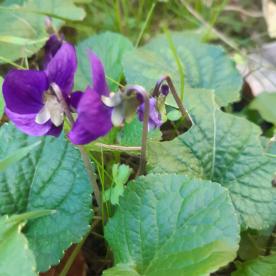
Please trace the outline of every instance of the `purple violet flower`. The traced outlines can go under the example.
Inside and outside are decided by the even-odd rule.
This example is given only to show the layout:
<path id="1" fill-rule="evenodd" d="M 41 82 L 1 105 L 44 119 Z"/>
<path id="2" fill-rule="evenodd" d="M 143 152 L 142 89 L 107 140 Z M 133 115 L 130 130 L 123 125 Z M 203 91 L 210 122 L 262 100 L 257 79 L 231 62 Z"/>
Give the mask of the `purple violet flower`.
<path id="1" fill-rule="evenodd" d="M 112 109 L 104 104 L 102 100 L 102 96 L 108 97 L 110 93 L 105 77 L 104 67 L 100 60 L 94 53 L 90 51 L 89 56 L 91 66 L 93 81 L 93 87 L 88 86 L 84 93 L 76 92 L 77 94 L 73 93 L 71 105 L 77 110 L 78 116 L 76 121 L 68 135 L 70 141 L 74 144 L 86 144 L 100 137 L 106 135 L 110 131 L 112 127 L 112 123 L 111 118 Z"/>
<path id="2" fill-rule="evenodd" d="M 22 131 L 27 134 L 35 136 L 49 135 L 58 136 L 62 129 L 64 114 L 63 108 L 53 91 L 58 89 L 62 93 L 64 98 L 68 100 L 72 89 L 74 76 L 77 66 L 77 60 L 74 47 L 68 43 L 63 42 L 54 54 L 51 60 L 49 60 L 47 66 L 44 71 L 30 70 L 12 70 L 8 72 L 3 84 L 3 94 L 6 105 L 5 111 L 10 120 Z"/>
<path id="3" fill-rule="evenodd" d="M 124 121 L 131 121 L 137 110 L 140 120 L 143 120 L 144 106 L 142 97 L 137 92 L 133 93 L 126 93 L 119 91 L 116 93 L 110 92 L 105 77 L 104 67 L 99 58 L 90 50 L 89 55 L 93 81 L 93 87 L 88 86 L 84 93 L 78 91 L 72 94 L 70 102 L 71 108 L 75 109 L 78 115 L 77 119 L 71 131 L 69 132 L 68 137 L 73 144 L 86 144 L 98 138 L 107 134 L 111 129 L 113 125 L 118 126 L 122 125 Z M 161 116 L 157 109 L 156 98 L 150 98 L 150 112 L 149 129 L 161 126 Z"/>
<path id="4" fill-rule="evenodd" d="M 162 122 L 161 115 L 157 109 L 157 100 L 153 97 L 152 96 L 149 100 L 149 105 L 150 109 L 149 114 L 149 121 L 148 126 L 149 130 L 156 128 L 161 126 Z M 144 111 L 145 107 L 143 102 L 138 108 L 137 111 L 138 117 L 140 121 L 143 121 L 144 115 Z"/>
<path id="5" fill-rule="evenodd" d="M 53 34 L 52 34 L 47 41 L 44 47 L 45 51 L 44 60 L 43 62 L 44 64 L 45 69 L 52 58 L 53 58 L 62 45 L 64 40 L 64 38 L 58 38 L 57 35 Z"/>

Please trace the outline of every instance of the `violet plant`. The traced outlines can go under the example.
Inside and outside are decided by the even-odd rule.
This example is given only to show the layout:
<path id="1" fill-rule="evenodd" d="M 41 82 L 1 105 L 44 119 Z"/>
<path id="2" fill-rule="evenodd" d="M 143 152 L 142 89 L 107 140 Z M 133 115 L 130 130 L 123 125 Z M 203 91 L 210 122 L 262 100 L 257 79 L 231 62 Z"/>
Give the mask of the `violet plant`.
<path id="1" fill-rule="evenodd" d="M 99 246 L 104 252 L 106 265 L 99 271 L 105 275 L 209 275 L 213 272 L 226 275 L 236 266 L 232 275 L 243 275 L 244 270 L 260 266 L 270 272 L 274 269 L 267 266 L 267 261 L 275 263 L 273 248 L 273 228 L 276 222 L 275 209 L 276 195 L 271 183 L 275 172 L 274 138 L 260 137 L 260 129 L 244 118 L 222 111 L 225 106 L 238 99 L 242 80 L 233 63 L 220 47 L 201 42 L 199 38 L 189 33 L 172 33 L 169 44 L 164 35 L 154 38 L 144 46 L 136 48 L 122 35 L 109 32 L 93 36 L 74 46 L 66 41 L 66 35 L 57 34 L 54 20 L 47 20 L 48 41 L 44 41 L 44 54 L 32 69 L 11 69 L 4 75 L 2 89 L 7 121 L 0 127 L 0 275 L 37 275 L 60 262 L 66 249 L 76 244 L 60 275 L 66 275 L 84 243 L 91 247 L 89 240 L 102 239 Z M 244 249 L 251 246 L 245 237 L 253 235 L 265 241 L 266 256 L 250 259 Z M 168 120 L 168 113 L 173 109 L 182 115 L 176 121 Z M 97 247 L 89 249 L 97 252 Z M 97 261 L 88 259 L 87 263 Z"/>

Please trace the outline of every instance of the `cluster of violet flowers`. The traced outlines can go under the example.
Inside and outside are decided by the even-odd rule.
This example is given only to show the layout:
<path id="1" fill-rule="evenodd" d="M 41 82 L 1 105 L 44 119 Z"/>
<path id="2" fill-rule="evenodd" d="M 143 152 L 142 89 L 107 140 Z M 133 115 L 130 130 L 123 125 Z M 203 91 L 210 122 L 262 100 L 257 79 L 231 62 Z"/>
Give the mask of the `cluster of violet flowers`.
<path id="1" fill-rule="evenodd" d="M 46 135 L 59 136 L 62 130 L 65 116 L 68 116 L 68 111 L 77 113 L 76 121 L 72 121 L 72 129 L 68 132 L 68 137 L 71 142 L 78 145 L 86 144 L 100 137 L 105 135 L 115 126 L 121 125 L 136 113 L 142 122 L 145 110 L 145 99 L 141 86 L 133 86 L 126 91 L 110 92 L 107 83 L 103 64 L 93 51 L 88 50 L 88 56 L 90 61 L 93 81 L 93 86 L 88 85 L 84 92 L 80 91 L 73 92 L 74 76 L 77 69 L 77 58 L 75 48 L 69 43 L 59 38 L 55 35 L 51 35 L 45 46 L 45 55 L 44 59 L 43 70 L 18 70 L 16 69 L 9 71 L 3 83 L 3 94 L 5 102 L 5 112 L 8 117 L 15 125 L 19 129 L 26 134 L 34 136 L 41 136 Z M 160 112 L 158 110 L 156 97 L 150 97 L 149 102 L 149 112 L 148 129 L 159 127 L 162 124 Z"/>

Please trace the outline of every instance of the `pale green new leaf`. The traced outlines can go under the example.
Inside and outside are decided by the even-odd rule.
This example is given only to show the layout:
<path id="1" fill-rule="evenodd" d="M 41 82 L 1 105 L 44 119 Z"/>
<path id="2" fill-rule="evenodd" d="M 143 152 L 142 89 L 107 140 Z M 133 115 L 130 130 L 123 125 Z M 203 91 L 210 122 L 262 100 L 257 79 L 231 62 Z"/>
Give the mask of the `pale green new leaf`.
<path id="1" fill-rule="evenodd" d="M 27 223 L 24 231 L 36 258 L 37 266 L 38 271 L 45 271 L 52 265 L 57 263 L 62 256 L 65 249 L 75 242 L 80 241 L 83 235 L 88 231 L 91 218 L 91 189 L 86 172 L 78 151 L 69 143 L 65 139 L 62 134 L 60 138 L 50 137 L 38 138 L 28 136 L 18 131 L 11 125 L 5 125 L 0 128 L 0 158 L 2 159 L 21 148 L 33 144 L 38 141 L 42 142 L 30 152 L 27 156 L 6 169 L 5 171 L 0 173 L 0 215 L 6 215 L 19 214 L 31 211 L 45 209 L 53 210 L 56 212 L 48 216 L 35 219 Z"/>
<path id="2" fill-rule="evenodd" d="M 238 248 L 239 238 L 239 226 L 237 217 L 226 189 L 215 183 L 208 181 L 194 180 L 181 175 L 160 175 L 156 174 L 140 177 L 128 184 L 114 217 L 109 220 L 105 229 L 105 236 L 114 254 L 116 267 L 106 271 L 104 275 L 142 275 L 146 276 L 187 275 L 193 276 L 206 275 L 216 270 L 234 259 Z"/>
<path id="3" fill-rule="evenodd" d="M 242 79 L 233 62 L 221 47 L 209 44 L 203 43 L 196 36 L 186 32 L 176 32 L 171 34 L 174 45 L 182 67 L 184 72 L 184 84 L 185 82 L 184 97 L 188 87 L 195 88 L 203 88 L 211 90 L 215 93 L 217 103 L 224 106 L 231 102 L 236 101 L 240 98 L 239 92 L 242 85 Z M 166 75 L 170 75 L 180 95 L 181 81 L 180 76 L 176 60 L 169 45 L 165 35 L 159 35 L 153 39 L 143 47 L 134 50 L 125 55 L 123 61 L 124 72 L 128 83 L 134 84 L 139 84 L 143 86 L 148 90 L 153 89 L 157 80 Z M 167 104 L 175 106 L 172 96 L 167 97 Z"/>
<path id="4" fill-rule="evenodd" d="M 231 275 L 234 276 L 275 276 L 276 274 L 276 255 L 272 255 L 270 256 L 261 256 L 255 259 L 246 262 L 242 264 L 238 265 L 238 270 L 232 273 Z"/>
<path id="5" fill-rule="evenodd" d="M 28 242 L 25 236 L 20 232 L 26 221 L 15 223 L 11 221 L 12 217 L 2 216 L 0 219 L 0 275 L 7 276 L 21 275 L 28 276 L 33 276 L 37 275 L 36 270 L 36 265 L 34 256 L 32 252 L 29 248 Z"/>
<path id="6" fill-rule="evenodd" d="M 124 192 L 124 186 L 127 182 L 132 172 L 132 170 L 128 165 L 122 164 L 114 164 L 112 168 L 112 173 L 113 181 L 112 186 L 108 189 L 104 191 L 104 201 L 109 201 L 114 205 L 119 204 L 119 200 L 120 196 L 122 196 Z"/>
<path id="7" fill-rule="evenodd" d="M 109 32 L 105 32 L 100 34 L 93 36 L 77 44 L 78 68 L 75 78 L 75 89 L 83 91 L 88 86 L 86 85 L 92 84 L 93 81 L 90 62 L 88 56 L 88 50 L 91 50 L 97 54 L 102 61 L 104 65 L 110 90 L 116 91 L 118 84 L 113 81 L 119 82 L 123 71 L 121 63 L 122 58 L 125 53 L 133 49 L 132 43 L 125 37 L 120 34 Z"/>
<path id="8" fill-rule="evenodd" d="M 276 222 L 275 203 L 276 195 L 271 183 L 275 169 L 275 165 L 270 158 L 266 156 L 260 141 L 260 136 L 261 132 L 259 128 L 245 119 L 221 112 L 215 102 L 214 95 L 210 92 L 201 93 L 201 91 L 194 90 L 187 97 L 187 101 L 186 105 L 193 121 L 193 125 L 190 130 L 171 141 L 163 142 L 149 142 L 149 167 L 154 172 L 184 173 L 195 177 L 212 180 L 219 183 L 228 189 L 237 212 L 239 213 L 243 226 L 258 229 L 265 228 Z"/>
<path id="9" fill-rule="evenodd" d="M 249 106 L 250 109 L 253 109 L 258 111 L 265 120 L 274 124 L 275 126 L 276 124 L 276 92 L 274 93 L 263 93 L 255 98 Z"/>

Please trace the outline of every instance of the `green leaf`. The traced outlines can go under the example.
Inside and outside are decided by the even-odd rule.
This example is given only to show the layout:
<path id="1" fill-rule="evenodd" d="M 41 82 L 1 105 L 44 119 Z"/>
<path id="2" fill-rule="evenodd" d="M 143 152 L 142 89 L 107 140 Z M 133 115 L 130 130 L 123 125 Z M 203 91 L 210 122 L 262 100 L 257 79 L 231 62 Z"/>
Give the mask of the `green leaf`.
<path id="1" fill-rule="evenodd" d="M 139 121 L 137 117 L 135 117 L 130 123 L 126 123 L 118 135 L 118 139 L 120 144 L 124 146 L 141 146 L 143 123 Z M 148 140 L 151 141 L 157 141 L 161 140 L 162 135 L 161 131 L 157 128 L 156 129 L 150 130 L 148 134 Z"/>
<path id="2" fill-rule="evenodd" d="M 42 209 L 55 210 L 55 213 L 49 216 L 35 219 L 29 222 L 24 230 L 25 233 L 36 258 L 38 271 L 45 271 L 52 265 L 57 263 L 62 256 L 65 249 L 75 242 L 80 241 L 83 235 L 88 231 L 91 218 L 91 187 L 78 151 L 64 139 L 63 135 L 59 138 L 48 137 L 40 138 L 27 136 L 17 130 L 11 125 L 6 124 L 0 128 L 0 158 L 3 158 L 21 148 L 33 144 L 38 141 L 42 141 L 32 152 L 12 166 L 8 167 L 4 172 L 0 173 L 0 215 L 20 213 Z"/>
<path id="3" fill-rule="evenodd" d="M 167 119 L 171 121 L 176 121 L 180 119 L 182 115 L 181 114 L 177 109 L 172 109 L 174 110 L 170 110 L 167 114 Z"/>
<path id="4" fill-rule="evenodd" d="M 104 271 L 103 274 L 103 276 L 139 276 L 142 274 L 139 274 L 136 270 L 135 272 L 135 268 L 133 268 L 128 265 L 122 264 L 118 264 L 120 265 L 116 265 L 116 266 Z"/>
<path id="5" fill-rule="evenodd" d="M 253 109 L 258 111 L 263 118 L 263 119 L 276 125 L 276 107 L 275 109 L 276 103 L 276 93 L 262 93 L 262 94 L 256 97 L 249 106 L 250 109 Z"/>
<path id="6" fill-rule="evenodd" d="M 0 160 L 0 172 L 3 171 L 9 166 L 13 164 L 21 159 L 31 152 L 34 148 L 40 144 L 40 141 L 37 142 L 31 145 L 21 148 L 15 152 L 11 154 L 7 157 L 6 157 L 2 160 Z"/>
<path id="7" fill-rule="evenodd" d="M 106 272 L 106 275 L 118 275 L 119 271 L 118 265 L 128 266 L 130 271 L 136 270 L 129 275 L 159 276 L 164 275 L 206 275 L 216 270 L 234 259 L 238 248 L 239 238 L 239 227 L 238 220 L 227 191 L 218 184 L 209 181 L 193 180 L 182 175 L 166 175 L 150 175 L 138 178 L 127 186 L 125 193 L 113 218 L 109 220 L 105 229 L 105 236 L 114 254 L 116 267 Z M 124 268 L 124 274 L 127 275 Z"/>
<path id="8" fill-rule="evenodd" d="M 276 255 L 273 255 L 269 256 L 264 256 L 266 257 L 261 256 L 253 260 L 248 261 L 238 266 L 238 270 L 232 273 L 231 275 L 234 276 L 275 276 L 276 274 Z"/>
<path id="9" fill-rule="evenodd" d="M 265 228 L 275 223 L 275 202 L 276 196 L 271 184 L 273 174 L 275 170 L 275 166 L 269 157 L 267 157 L 260 142 L 260 136 L 261 132 L 259 128 L 245 119 L 221 112 L 215 102 L 214 96 L 211 92 L 201 93 L 201 91 L 194 90 L 192 93 L 187 95 L 187 101 L 186 105 L 193 121 L 193 125 L 190 130 L 171 141 L 163 142 L 149 142 L 149 166 L 153 172 L 184 173 L 195 177 L 212 180 L 221 184 L 229 190 L 235 207 L 240 216 L 243 226 L 258 229 Z"/>
<path id="10" fill-rule="evenodd" d="M 13 0 L 6 0 L 4 4 L 7 6 L 6 8 L 11 11 L 20 11 L 23 13 L 30 13 L 38 15 L 46 15 L 50 16 L 54 18 L 60 18 L 68 20 L 83 20 L 86 15 L 84 9 L 75 5 L 76 0 L 31 0 L 17 1 L 17 3 Z M 14 4 L 20 4 L 18 5 L 12 5 Z"/>
<path id="11" fill-rule="evenodd" d="M 90 64 L 87 53 L 89 49 L 95 52 L 101 59 L 104 65 L 106 75 L 115 81 L 108 80 L 109 88 L 114 91 L 119 87 L 114 81 L 119 82 L 122 75 L 122 67 L 121 63 L 122 57 L 125 53 L 133 49 L 132 43 L 125 37 L 119 34 L 110 32 L 105 32 L 100 34 L 93 36 L 77 44 L 78 68 L 75 78 L 75 89 L 83 91 L 87 85 L 92 83 L 92 74 L 90 68 Z"/>
<path id="12" fill-rule="evenodd" d="M 174 45 L 184 71 L 185 84 L 184 95 L 189 87 L 196 88 L 203 88 L 213 90 L 216 96 L 216 100 L 219 104 L 224 106 L 231 102 L 236 101 L 240 98 L 239 92 L 242 85 L 242 79 L 233 62 L 226 54 L 224 50 L 220 47 L 200 42 L 198 38 L 193 35 L 186 33 L 176 32 L 171 34 Z M 180 79 L 177 64 L 168 43 L 167 38 L 163 35 L 159 35 L 144 46 L 126 54 L 123 59 L 124 72 L 128 83 L 136 83 L 144 86 L 148 90 L 152 90 L 158 79 L 165 75 L 171 76 L 180 95 Z M 167 97 L 167 104 L 175 106 L 172 96 Z"/>
<path id="13" fill-rule="evenodd" d="M 19 275 L 29 276 L 33 276 L 37 275 L 36 270 L 35 258 L 32 252 L 29 248 L 27 239 L 21 232 L 22 227 L 24 226 L 25 222 L 16 223 L 12 221 L 13 217 L 3 216 L 0 219 L 0 275 L 10 276 Z"/>
<path id="14" fill-rule="evenodd" d="M 132 170 L 128 165 L 122 164 L 114 164 L 112 168 L 112 172 L 113 180 L 112 187 L 104 191 L 104 201 L 109 201 L 114 205 L 115 205 L 119 204 L 119 200 L 120 196 L 122 196 L 124 192 L 124 186 L 127 182 L 132 172 Z"/>
<path id="15" fill-rule="evenodd" d="M 252 230 L 248 229 L 250 230 L 244 231 L 241 234 L 241 239 L 239 247 L 238 255 L 241 260 L 245 261 L 256 258 L 257 257 L 265 253 L 268 242 L 268 240 L 271 234 L 271 229 L 267 234 L 268 230 L 267 229 L 263 231 L 258 231 Z"/>
<path id="16" fill-rule="evenodd" d="M 10 1 L 5 1 L 6 6 L 0 6 L 0 39 L 1 43 L 0 48 L 0 57 L 4 57 L 0 62 L 3 63 L 3 60 L 8 60 L 13 61 L 22 58 L 28 57 L 32 55 L 42 48 L 48 38 L 48 35 L 46 30 L 45 21 L 46 15 L 59 18 L 53 20 L 53 24 L 57 29 L 65 22 L 60 19 L 81 20 L 84 18 L 85 14 L 84 10 L 74 4 L 73 0 L 29 0 L 23 2 L 22 6 L 18 5 L 9 5 Z M 11 4 L 15 3 L 11 0 Z"/>

